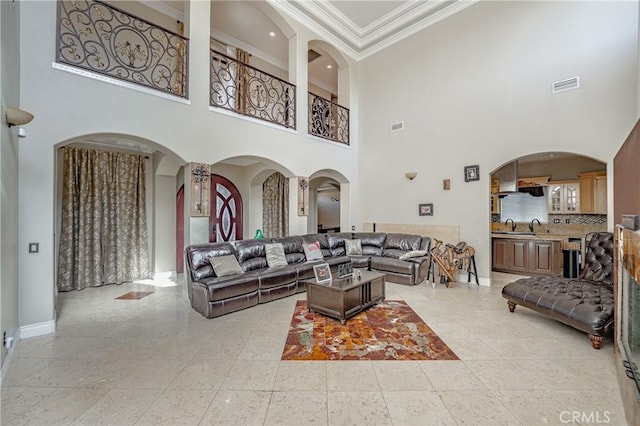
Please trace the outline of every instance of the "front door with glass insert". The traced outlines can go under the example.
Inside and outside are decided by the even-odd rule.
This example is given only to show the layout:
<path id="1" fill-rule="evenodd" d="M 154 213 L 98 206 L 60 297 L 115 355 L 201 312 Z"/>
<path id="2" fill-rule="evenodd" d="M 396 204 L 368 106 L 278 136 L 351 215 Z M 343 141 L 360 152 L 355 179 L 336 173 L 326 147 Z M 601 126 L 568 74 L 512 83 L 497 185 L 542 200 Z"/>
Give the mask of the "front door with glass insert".
<path id="1" fill-rule="evenodd" d="M 209 241 L 214 242 L 231 241 L 243 239 L 242 204 L 242 199 L 240 194 L 235 185 L 227 179 L 219 175 L 211 174 L 211 195 L 212 205 L 209 223 Z"/>

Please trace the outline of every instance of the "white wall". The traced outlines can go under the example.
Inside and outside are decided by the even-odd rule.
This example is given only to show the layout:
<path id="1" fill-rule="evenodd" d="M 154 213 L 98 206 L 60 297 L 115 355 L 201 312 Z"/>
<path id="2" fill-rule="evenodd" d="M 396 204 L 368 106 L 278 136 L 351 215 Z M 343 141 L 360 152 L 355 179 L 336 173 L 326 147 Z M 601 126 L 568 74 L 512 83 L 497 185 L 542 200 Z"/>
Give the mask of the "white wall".
<path id="1" fill-rule="evenodd" d="M 360 62 L 358 96 L 361 147 L 359 177 L 360 216 L 363 222 L 376 222 L 460 225 L 460 238 L 475 247 L 479 274 L 488 278 L 490 271 L 489 204 L 489 172 L 511 159 L 537 152 L 562 151 L 578 153 L 609 163 L 636 120 L 638 19 L 637 2 L 481 2 Z M 552 82 L 580 75 L 581 89 L 554 95 L 550 94 Z M 479 163 L 481 181 L 464 183 L 463 167 Z M 418 203 L 434 203 L 435 216 L 417 216 Z M 390 124 L 405 120 L 406 130 L 391 134 Z M 418 171 L 418 177 L 410 182 L 403 176 L 406 171 Z M 442 190 L 442 179 L 451 179 L 451 191 Z"/>
<path id="2" fill-rule="evenodd" d="M 176 270 L 176 193 L 175 189 L 176 183 L 176 176 L 155 175 L 154 188 L 154 221 L 153 226 L 154 246 L 153 272 L 157 274 L 169 272 L 173 274 Z"/>
<path id="3" fill-rule="evenodd" d="M 15 127 L 7 128 L 4 113 L 8 104 L 20 108 L 19 77 L 19 25 L 20 3 L 0 2 L 0 106 L 1 110 L 0 141 L 0 261 L 0 337 L 4 331 L 9 338 L 15 336 L 18 328 L 18 253 L 22 254 L 26 253 L 25 246 L 18 246 L 18 160 L 19 142 Z M 0 367 L 3 374 L 5 370 L 6 347 L 0 348 Z"/>
<path id="4" fill-rule="evenodd" d="M 20 326 L 50 321 L 54 318 L 53 299 L 54 277 L 54 197 L 54 145 L 82 135 L 98 133 L 113 133 L 138 137 L 159 144 L 167 153 L 173 153 L 186 162 L 199 162 L 214 164 L 229 157 L 254 156 L 271 159 L 299 176 L 309 176 L 319 170 L 330 169 L 338 171 L 350 181 L 355 180 L 357 141 L 349 148 L 309 138 L 305 132 L 306 108 L 299 104 L 298 132 L 283 130 L 209 110 L 209 75 L 208 59 L 209 41 L 209 2 L 189 2 L 190 98 L 188 102 L 170 100 L 54 69 L 56 4 L 49 1 L 22 2 L 20 37 L 22 53 L 20 86 L 23 106 L 38 117 L 29 127 L 29 136 L 22 141 L 19 159 L 20 173 L 20 211 L 19 244 L 24 247 L 28 241 L 39 241 L 41 252 L 36 256 L 21 255 L 19 267 L 20 281 Z M 305 56 L 299 56 L 306 65 L 306 47 L 313 34 L 293 21 L 297 31 L 295 51 L 304 52 Z M 193 220 L 185 226 L 186 244 L 197 239 L 207 225 Z M 295 82 L 301 94 L 297 99 L 306 99 L 306 68 Z M 188 204 L 188 190 L 184 197 Z"/>

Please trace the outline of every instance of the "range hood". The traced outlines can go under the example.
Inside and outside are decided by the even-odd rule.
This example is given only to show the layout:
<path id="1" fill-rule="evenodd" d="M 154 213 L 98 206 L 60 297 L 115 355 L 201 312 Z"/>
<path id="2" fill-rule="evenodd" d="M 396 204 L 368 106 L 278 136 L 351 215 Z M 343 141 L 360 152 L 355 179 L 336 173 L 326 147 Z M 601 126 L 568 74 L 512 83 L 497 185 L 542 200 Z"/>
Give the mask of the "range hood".
<path id="1" fill-rule="evenodd" d="M 518 165 L 516 160 L 506 165 L 499 169 L 497 173 L 497 177 L 499 182 L 499 195 L 506 195 L 516 193 L 518 192 Z"/>
<path id="2" fill-rule="evenodd" d="M 517 160 L 504 166 L 497 171 L 497 177 L 499 181 L 499 188 L 498 195 L 503 197 L 510 194 L 525 193 L 535 197 L 540 197 L 545 196 L 543 186 L 533 184 L 520 187 L 518 177 L 518 164 Z"/>

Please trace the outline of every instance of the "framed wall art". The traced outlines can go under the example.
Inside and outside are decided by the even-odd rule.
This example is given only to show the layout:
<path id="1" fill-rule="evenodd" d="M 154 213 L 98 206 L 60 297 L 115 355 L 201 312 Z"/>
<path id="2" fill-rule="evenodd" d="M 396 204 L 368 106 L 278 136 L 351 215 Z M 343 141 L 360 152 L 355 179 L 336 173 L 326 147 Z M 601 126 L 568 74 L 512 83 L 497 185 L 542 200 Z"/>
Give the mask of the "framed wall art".
<path id="1" fill-rule="evenodd" d="M 430 203 L 426 204 L 419 204 L 419 215 L 422 216 L 433 216 L 433 203 Z"/>
<path id="2" fill-rule="evenodd" d="M 470 166 L 465 166 L 464 168 L 465 182 L 476 181 L 480 180 L 479 173 L 479 165 L 474 165 Z"/>

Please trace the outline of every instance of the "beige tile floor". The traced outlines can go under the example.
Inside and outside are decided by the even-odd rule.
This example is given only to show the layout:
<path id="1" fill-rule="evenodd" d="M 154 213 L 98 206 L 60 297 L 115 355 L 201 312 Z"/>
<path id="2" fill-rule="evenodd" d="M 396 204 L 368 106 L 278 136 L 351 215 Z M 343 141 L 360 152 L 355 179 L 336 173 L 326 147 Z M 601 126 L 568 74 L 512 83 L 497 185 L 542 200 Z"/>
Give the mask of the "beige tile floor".
<path id="1" fill-rule="evenodd" d="M 2 386 L 1 425 L 223 425 L 227 424 L 254 425 L 496 425 L 501 424 L 550 425 L 577 424 L 580 418 L 596 424 L 625 425 L 613 364 L 613 344 L 609 338 L 600 351 L 592 349 L 587 335 L 520 307 L 512 315 L 500 295 L 501 287 L 515 276 L 495 273 L 491 288 L 462 283 L 453 288 L 425 283 L 414 287 L 387 283 L 387 299 L 404 299 L 460 357 L 460 361 L 279 361 L 296 300 L 304 298 L 304 293 L 210 320 L 194 312 L 184 300 L 182 286 L 133 283 L 60 294 L 58 298 L 58 328 L 56 334 L 19 341 Z M 118 296 L 131 291 L 155 291 L 141 300 L 113 300 Z"/>

